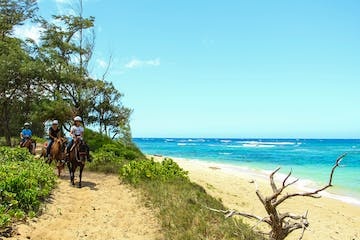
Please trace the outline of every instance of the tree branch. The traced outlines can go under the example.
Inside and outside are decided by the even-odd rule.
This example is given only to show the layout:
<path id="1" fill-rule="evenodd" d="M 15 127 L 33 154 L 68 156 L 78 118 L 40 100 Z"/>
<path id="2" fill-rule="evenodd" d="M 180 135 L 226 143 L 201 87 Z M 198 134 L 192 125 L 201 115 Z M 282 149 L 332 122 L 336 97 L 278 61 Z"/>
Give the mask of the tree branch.
<path id="1" fill-rule="evenodd" d="M 278 191 L 278 190 L 274 181 L 274 177 L 275 173 L 277 173 L 280 169 L 280 167 L 279 167 L 273 171 L 270 175 L 270 184 L 272 188 L 273 192 L 273 193 L 277 193 Z"/>
<path id="2" fill-rule="evenodd" d="M 243 216 L 248 218 L 257 220 L 261 222 L 264 222 L 270 225 L 270 219 L 268 217 L 262 218 L 262 217 L 251 214 L 240 212 L 239 212 L 235 210 L 220 210 L 212 208 L 211 208 L 204 206 L 208 209 L 212 211 L 225 214 L 225 218 L 227 218 L 231 217 L 235 215 L 238 215 Z"/>
<path id="3" fill-rule="evenodd" d="M 317 196 L 315 195 L 322 191 L 323 191 L 331 186 L 332 186 L 332 181 L 334 172 L 337 167 L 339 167 L 339 165 L 341 161 L 347 154 L 348 153 L 345 153 L 340 156 L 337 159 L 331 171 L 329 181 L 327 185 L 323 187 L 318 189 L 311 192 L 299 193 L 288 194 L 284 196 L 277 201 L 276 201 L 274 205 L 275 207 L 277 206 L 287 199 L 298 196 L 311 197 L 315 198 L 319 198 L 321 196 Z M 287 186 L 288 186 L 296 182 L 296 181 L 291 182 L 293 183 L 287 184 Z"/>

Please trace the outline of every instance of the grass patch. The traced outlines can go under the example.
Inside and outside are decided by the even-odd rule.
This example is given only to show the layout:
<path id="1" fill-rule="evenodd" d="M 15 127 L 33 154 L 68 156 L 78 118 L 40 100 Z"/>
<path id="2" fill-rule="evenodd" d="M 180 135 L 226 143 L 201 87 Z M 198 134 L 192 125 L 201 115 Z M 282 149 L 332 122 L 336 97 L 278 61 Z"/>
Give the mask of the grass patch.
<path id="1" fill-rule="evenodd" d="M 133 162 L 123 166 L 120 171 L 120 175 L 123 180 L 142 190 L 147 201 L 147 204 L 159 209 L 159 217 L 162 223 L 163 232 L 166 239 L 180 240 L 185 239 L 234 239 L 247 240 L 264 239 L 259 236 L 254 234 L 248 226 L 240 221 L 235 219 L 224 219 L 223 215 L 208 210 L 205 206 L 220 209 L 226 209 L 220 201 L 207 194 L 205 190 L 200 186 L 194 183 L 190 182 L 185 171 L 180 168 L 177 164 L 170 159 L 166 159 L 162 163 L 149 160 L 143 160 L 137 163 Z"/>
<path id="2" fill-rule="evenodd" d="M 42 200 L 48 197 L 56 183 L 56 178 L 52 168 L 48 165 L 35 159 L 34 156 L 28 153 L 27 149 L 0 147 L 0 230 L 10 225 L 13 221 L 25 219 L 27 217 L 34 217 L 39 210 Z"/>

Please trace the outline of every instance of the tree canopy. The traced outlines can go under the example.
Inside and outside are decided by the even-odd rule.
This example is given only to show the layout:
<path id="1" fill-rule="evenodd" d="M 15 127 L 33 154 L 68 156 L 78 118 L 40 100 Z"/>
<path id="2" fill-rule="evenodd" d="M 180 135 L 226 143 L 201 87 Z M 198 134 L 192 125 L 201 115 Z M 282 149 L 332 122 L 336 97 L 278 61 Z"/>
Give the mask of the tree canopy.
<path id="1" fill-rule="evenodd" d="M 57 118 L 65 129 L 69 128 L 72 118 L 77 115 L 82 117 L 85 124 L 98 127 L 99 132 L 107 135 L 113 138 L 118 137 L 126 139 L 131 138 L 129 123 L 131 110 L 123 105 L 121 101 L 122 95 L 112 84 L 104 79 L 96 79 L 91 76 L 88 69 L 88 64 L 93 54 L 95 44 L 94 27 L 95 18 L 91 16 L 87 17 L 83 16 L 82 0 L 79 0 L 80 8 L 77 13 L 66 15 L 54 15 L 49 21 L 37 15 L 37 0 L 0 0 L 0 131 L 0 135 L 5 137 L 7 144 L 11 145 L 11 136 L 17 136 L 24 122 L 32 122 L 32 128 L 36 135 L 42 135 L 44 130 L 44 122 Z M 22 39 L 13 35 L 14 28 L 26 22 L 33 22 L 41 25 L 42 29 L 40 41 L 37 43 L 30 39 Z"/>

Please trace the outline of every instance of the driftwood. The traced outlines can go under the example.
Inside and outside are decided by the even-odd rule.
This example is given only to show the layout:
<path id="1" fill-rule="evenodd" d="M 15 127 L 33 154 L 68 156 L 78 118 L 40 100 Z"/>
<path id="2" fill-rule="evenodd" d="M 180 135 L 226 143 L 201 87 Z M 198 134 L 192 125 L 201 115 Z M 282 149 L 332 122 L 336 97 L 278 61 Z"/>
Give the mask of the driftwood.
<path id="1" fill-rule="evenodd" d="M 268 215 L 266 217 L 262 217 L 247 213 L 241 212 L 234 210 L 222 210 L 207 208 L 213 211 L 225 214 L 226 219 L 235 215 L 239 215 L 250 219 L 257 220 L 257 224 L 253 228 L 261 223 L 265 223 L 269 225 L 271 229 L 269 233 L 260 233 L 268 235 L 270 240 L 284 240 L 289 234 L 298 229 L 302 229 L 302 232 L 298 240 L 302 239 L 306 229 L 308 228 L 309 224 L 307 217 L 308 213 L 307 211 L 302 215 L 298 215 L 288 212 L 284 213 L 280 213 L 277 208 L 282 203 L 288 199 L 299 196 L 306 197 L 319 198 L 318 192 L 319 193 L 332 186 L 333 175 L 335 170 L 339 165 L 341 161 L 346 155 L 346 153 L 338 157 L 331 171 L 328 184 L 316 190 L 302 193 L 290 193 L 282 194 L 286 188 L 296 183 L 299 179 L 288 182 L 292 172 L 291 170 L 285 178 L 284 178 L 280 187 L 277 186 L 274 180 L 274 176 L 280 169 L 280 167 L 274 170 L 269 176 L 272 193 L 270 196 L 263 196 L 257 188 L 256 190 L 256 194 L 258 198 L 263 205 Z"/>

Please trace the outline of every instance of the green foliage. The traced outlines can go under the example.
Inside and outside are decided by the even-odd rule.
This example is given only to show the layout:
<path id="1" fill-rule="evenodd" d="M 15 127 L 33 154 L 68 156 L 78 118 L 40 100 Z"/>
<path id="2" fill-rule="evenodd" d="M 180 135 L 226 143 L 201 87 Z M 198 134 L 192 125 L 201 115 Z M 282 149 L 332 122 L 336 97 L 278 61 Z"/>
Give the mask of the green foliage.
<path id="1" fill-rule="evenodd" d="M 94 16 L 84 17 L 82 8 L 74 14 L 55 15 L 48 21 L 43 18 L 36 16 L 37 8 L 36 0 L 0 0 L 0 116 L 0 136 L 5 136 L 5 144 L 11 147 L 11 137 L 18 136 L 20 129 L 24 122 L 33 122 L 32 129 L 34 134 L 43 135 L 43 122 L 53 119 L 59 119 L 63 127 L 68 127 L 71 120 L 75 115 L 80 115 L 86 124 L 92 124 L 100 127 L 100 132 L 106 135 L 116 136 L 128 140 L 131 135 L 129 125 L 131 110 L 123 106 L 121 102 L 122 94 L 110 83 L 105 81 L 105 73 L 102 79 L 95 79 L 91 77 L 88 68 L 94 49 Z M 29 40 L 24 40 L 16 37 L 12 34 L 13 28 L 27 21 L 34 21 L 41 24 L 42 30 L 39 43 Z"/>
<path id="2" fill-rule="evenodd" d="M 143 159 L 144 157 L 141 152 L 137 149 L 131 148 L 125 146 L 119 142 L 112 141 L 113 143 L 104 145 L 99 149 L 92 154 L 93 158 L 93 162 L 88 165 L 88 169 L 94 171 L 98 171 L 108 173 L 118 173 L 120 168 L 130 160 Z"/>
<path id="3" fill-rule="evenodd" d="M 92 171 L 95 171 L 107 173 L 114 173 L 118 172 L 118 169 L 120 169 L 124 163 L 124 160 L 117 156 L 116 155 L 115 153 L 110 151 L 101 150 L 96 152 L 92 155 L 93 157 L 93 162 L 89 164 L 88 165 L 88 169 Z"/>
<path id="4" fill-rule="evenodd" d="M 132 184 L 142 190 L 149 204 L 159 209 L 159 218 L 161 219 L 163 231 L 166 239 L 172 239 L 176 240 L 185 239 L 232 239 L 249 240 L 262 239 L 261 237 L 254 234 L 249 227 L 240 221 L 235 219 L 226 220 L 222 215 L 208 210 L 205 206 L 218 209 L 225 209 L 221 202 L 207 194 L 205 190 L 200 186 L 191 182 L 187 177 L 187 173 L 182 169 L 171 159 L 166 159 L 161 162 L 156 162 L 152 160 L 132 161 L 121 168 L 120 175 L 123 180 Z"/>
<path id="5" fill-rule="evenodd" d="M 124 180 L 134 184 L 138 183 L 142 180 L 154 180 L 167 181 L 171 179 L 177 178 L 181 178 L 187 179 L 187 172 L 178 166 L 178 164 L 171 159 L 165 159 L 161 162 L 155 162 L 152 158 L 151 160 L 145 159 L 147 160 L 136 161 L 132 161 L 125 165 L 120 169 L 120 175 Z"/>
<path id="6" fill-rule="evenodd" d="M 44 144 L 46 141 L 46 139 L 36 136 L 32 136 L 32 140 L 35 140 L 37 144 L 39 143 Z"/>
<path id="7" fill-rule="evenodd" d="M 112 144 L 114 141 L 107 136 L 102 134 L 100 134 L 87 128 L 85 130 L 84 137 L 86 141 L 86 142 L 91 150 L 92 151 L 96 151 L 102 147 L 107 144 Z"/>
<path id="8" fill-rule="evenodd" d="M 15 149 L 6 147 L 0 147 L 0 163 L 4 163 L 12 161 L 16 161 L 16 162 L 20 161 L 24 161 L 29 160 L 29 157 L 28 150 L 24 148 L 19 148 Z"/>
<path id="9" fill-rule="evenodd" d="M 0 228 L 9 225 L 14 220 L 24 219 L 26 216 L 33 217 L 39 209 L 42 200 L 46 198 L 50 193 L 56 182 L 56 178 L 52 169 L 49 165 L 37 160 L 24 149 L 14 148 L 0 147 Z"/>
<path id="10" fill-rule="evenodd" d="M 114 152 L 116 157 L 118 157 L 123 158 L 127 160 L 131 160 L 145 158 L 145 157 L 137 147 L 132 142 L 126 144 L 121 141 L 116 141 L 112 139 L 107 136 L 91 130 L 89 129 L 85 129 L 85 139 L 90 148 L 93 152 L 99 151 L 103 151 Z"/>
<path id="11" fill-rule="evenodd" d="M 27 19 L 33 17 L 35 12 L 37 9 L 36 0 L 0 0 L 0 16 L 1 14 L 0 23 L 0 35 L 3 36 L 11 33 L 15 25 L 21 24 Z"/>

